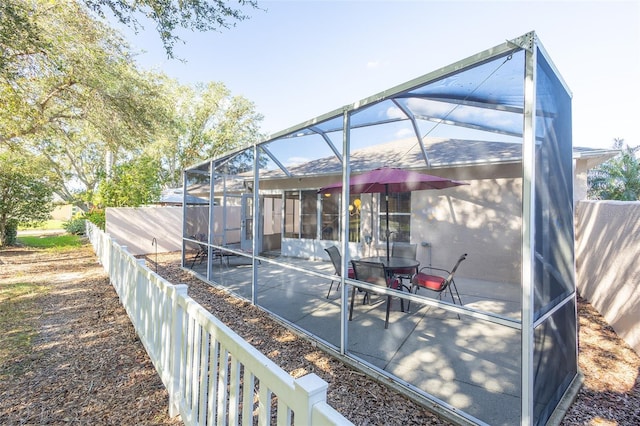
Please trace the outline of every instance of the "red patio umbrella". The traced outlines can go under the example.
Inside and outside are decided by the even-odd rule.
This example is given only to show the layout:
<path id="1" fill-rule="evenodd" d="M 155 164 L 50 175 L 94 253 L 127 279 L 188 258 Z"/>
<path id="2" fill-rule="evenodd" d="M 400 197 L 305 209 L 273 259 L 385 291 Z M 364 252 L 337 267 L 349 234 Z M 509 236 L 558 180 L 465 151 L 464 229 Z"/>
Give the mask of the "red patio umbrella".
<path id="1" fill-rule="evenodd" d="M 388 197 L 389 193 L 406 192 L 418 190 L 443 189 L 467 184 L 467 183 L 421 173 L 415 171 L 396 168 L 382 167 L 357 175 L 352 176 L 350 180 L 350 193 L 358 194 L 363 193 L 385 193 L 386 246 L 387 244 L 387 258 L 390 252 L 389 247 L 389 204 Z M 342 181 L 321 188 L 318 192 L 323 193 L 338 193 L 342 191 Z"/>

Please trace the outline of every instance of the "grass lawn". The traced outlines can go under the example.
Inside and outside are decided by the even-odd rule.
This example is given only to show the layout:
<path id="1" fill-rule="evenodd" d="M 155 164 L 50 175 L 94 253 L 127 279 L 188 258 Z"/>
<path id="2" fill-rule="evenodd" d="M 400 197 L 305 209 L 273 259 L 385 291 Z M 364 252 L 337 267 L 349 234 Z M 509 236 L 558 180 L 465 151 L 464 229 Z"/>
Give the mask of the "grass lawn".
<path id="1" fill-rule="evenodd" d="M 28 227 L 20 225 L 18 228 L 19 231 L 26 230 L 52 230 L 63 229 L 63 224 L 66 221 L 56 220 L 49 220 L 35 227 Z"/>
<path id="2" fill-rule="evenodd" d="M 83 243 L 82 237 L 78 235 L 68 234 L 63 235 L 39 236 L 19 236 L 17 239 L 18 242 L 26 246 L 30 247 L 51 249 L 58 250 L 62 250 L 80 247 Z"/>

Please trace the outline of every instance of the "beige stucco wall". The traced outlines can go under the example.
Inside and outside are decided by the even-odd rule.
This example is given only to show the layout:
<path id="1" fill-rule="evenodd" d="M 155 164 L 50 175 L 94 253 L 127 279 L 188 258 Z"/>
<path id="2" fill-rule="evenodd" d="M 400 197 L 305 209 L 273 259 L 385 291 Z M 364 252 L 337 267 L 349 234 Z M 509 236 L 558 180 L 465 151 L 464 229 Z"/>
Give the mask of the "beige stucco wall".
<path id="1" fill-rule="evenodd" d="M 441 191 L 421 191 L 412 196 L 412 242 L 418 244 L 418 258 L 422 265 L 428 265 L 430 255 L 432 265 L 450 269 L 461 254 L 468 253 L 467 259 L 460 267 L 457 274 L 483 280 L 513 283 L 519 283 L 521 278 L 520 268 L 521 258 L 521 216 L 520 179 L 509 178 L 471 180 L 469 185 Z"/>
<path id="2" fill-rule="evenodd" d="M 411 242 L 418 244 L 417 258 L 423 266 L 430 265 L 450 269 L 461 254 L 468 253 L 468 257 L 458 271 L 459 276 L 466 276 L 483 280 L 519 284 L 521 280 L 521 234 L 522 188 L 521 170 L 519 164 L 502 164 L 498 165 L 448 169 L 439 169 L 433 174 L 470 183 L 463 186 L 441 190 L 413 191 L 411 201 Z M 361 243 L 349 243 L 350 257 L 360 257 L 372 255 L 384 255 L 386 244 L 382 241 L 377 240 L 377 213 L 371 216 L 371 212 L 378 212 L 379 195 L 362 194 Z M 282 249 L 284 255 L 321 259 L 327 257 L 324 248 L 337 243 L 333 241 L 284 239 Z M 269 182 L 260 187 L 312 190 L 336 182 L 335 175 L 300 179 L 285 179 Z M 371 235 L 373 239 L 370 245 L 365 244 L 365 235 Z"/>
<path id="3" fill-rule="evenodd" d="M 66 204 L 62 205 L 56 205 L 51 213 L 51 218 L 55 220 L 68 221 L 71 219 L 74 213 L 74 206 L 70 204 Z"/>
<path id="4" fill-rule="evenodd" d="M 621 337 L 640 354 L 640 264 L 637 260 L 640 249 L 640 202 L 592 201 L 582 201 L 577 204 L 576 213 L 576 263 L 578 292 L 598 310 Z"/>
<path id="5" fill-rule="evenodd" d="M 135 255 L 152 253 L 156 251 L 156 246 L 151 244 L 155 237 L 157 244 L 157 252 L 163 252 L 178 251 L 182 250 L 182 206 L 168 207 L 106 208 L 106 232 L 120 244 L 126 246 L 131 253 Z M 198 206 L 189 206 L 189 220 L 187 224 L 187 235 L 206 234 L 208 221 L 208 207 Z M 230 206 L 227 213 L 227 228 L 234 228 L 227 235 L 228 243 L 235 243 L 240 241 L 240 206 Z M 214 206 L 214 226 L 216 234 L 222 234 L 222 207 Z"/>
<path id="6" fill-rule="evenodd" d="M 579 201 L 587 199 L 588 185 L 588 174 L 586 171 L 582 172 L 575 170 L 574 177 L 574 205 Z"/>
<path id="7" fill-rule="evenodd" d="M 182 207 L 141 207 L 139 208 L 106 208 L 106 232 L 120 244 L 126 246 L 131 253 L 135 255 L 151 253 L 155 252 L 156 248 L 152 243 L 154 237 L 157 242 L 157 252 L 181 251 L 182 247 Z"/>

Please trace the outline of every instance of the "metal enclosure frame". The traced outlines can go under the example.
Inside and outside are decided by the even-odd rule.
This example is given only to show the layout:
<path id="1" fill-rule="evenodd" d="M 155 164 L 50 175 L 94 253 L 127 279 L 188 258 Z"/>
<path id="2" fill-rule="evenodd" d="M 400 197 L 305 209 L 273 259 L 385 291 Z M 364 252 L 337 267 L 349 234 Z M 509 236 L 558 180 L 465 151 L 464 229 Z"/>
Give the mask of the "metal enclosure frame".
<path id="1" fill-rule="evenodd" d="M 214 200 L 216 178 L 240 153 L 251 152 L 252 164 L 253 217 L 256 222 L 260 216 L 259 192 L 265 172 L 260 170 L 259 157 L 264 154 L 271 158 L 283 177 L 296 176 L 294 171 L 282 162 L 267 148 L 269 143 L 315 134 L 323 137 L 339 162 L 343 186 L 341 205 L 342 217 L 340 228 L 342 253 L 349 253 L 348 236 L 349 210 L 349 178 L 353 170 L 351 166 L 351 138 L 353 129 L 373 123 L 354 124 L 354 115 L 372 106 L 391 99 L 407 115 L 423 154 L 425 167 L 431 167 L 428 151 L 422 143 L 424 135 L 416 121 L 421 117 L 408 109 L 401 99 L 432 83 L 501 58 L 508 62 L 514 54 L 524 53 L 522 75 L 524 92 L 521 106 L 482 104 L 490 109 L 508 110 L 521 115 L 522 177 L 521 321 L 435 301 L 432 305 L 479 320 L 492 322 L 521 332 L 521 425 L 545 424 L 553 415 L 554 410 L 579 376 L 577 365 L 577 321 L 573 241 L 567 241 L 573 234 L 572 185 L 570 174 L 572 159 L 570 92 L 533 31 L 448 66 L 277 133 L 254 145 L 190 167 L 185 172 L 184 196 L 189 193 L 189 172 L 207 170 L 210 186 L 210 203 Z M 342 261 L 340 339 L 337 349 L 340 355 L 349 356 L 349 340 L 347 323 L 348 277 L 349 254 Z M 258 262 L 273 262 L 259 255 L 257 225 L 253 223 L 253 254 L 236 253 L 250 258 L 253 272 L 251 295 L 241 295 L 257 305 L 259 286 Z M 454 418 L 482 425 L 482 421 L 436 398 L 431 398 Z M 568 364 L 563 371 L 567 375 L 558 382 L 551 378 L 553 370 L 549 364 L 559 350 Z M 212 280 L 211 261 L 212 250 L 223 248 L 208 232 L 209 253 L 207 279 Z M 454 99 L 439 94 L 444 101 L 464 105 L 481 104 L 472 96 Z M 183 251 L 190 240 L 187 223 L 189 213 L 185 205 L 183 230 L 184 236 Z M 342 153 L 336 148 L 329 135 L 332 131 L 342 135 Z M 477 123 L 453 123 L 475 129 L 483 126 Z M 209 230 L 213 225 L 214 215 L 212 205 L 208 216 Z M 447 115 L 432 120 L 455 122 Z M 548 229 L 552 232 L 551 243 L 544 242 Z M 551 385 L 558 387 L 549 392 L 540 389 Z M 497 133 L 510 134 L 510 129 L 496 129 Z M 561 215 L 560 219 L 552 223 L 552 215 Z M 561 339 L 574 333 L 570 342 Z M 409 295 L 409 300 L 422 301 Z"/>

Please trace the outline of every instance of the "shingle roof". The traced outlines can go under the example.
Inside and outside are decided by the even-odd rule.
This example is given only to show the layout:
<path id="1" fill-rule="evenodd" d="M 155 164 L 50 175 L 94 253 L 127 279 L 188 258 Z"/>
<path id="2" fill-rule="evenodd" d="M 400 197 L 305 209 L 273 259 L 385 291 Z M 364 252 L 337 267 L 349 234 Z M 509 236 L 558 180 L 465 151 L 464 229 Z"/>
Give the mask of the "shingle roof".
<path id="1" fill-rule="evenodd" d="M 437 168 L 508 163 L 517 163 L 521 161 L 522 155 L 522 145 L 518 143 L 495 142 L 432 138 L 425 141 L 425 149 L 429 158 L 430 168 Z M 408 138 L 385 143 L 357 150 L 352 153 L 350 159 L 352 172 L 371 170 L 379 167 L 388 166 L 404 168 L 427 168 L 422 151 L 414 138 Z M 287 168 L 293 176 L 310 175 L 341 174 L 341 164 L 336 156 L 322 158 Z M 596 165 L 614 156 L 616 151 L 581 147 L 574 147 L 574 158 L 590 159 L 591 163 Z M 278 171 L 261 174 L 261 177 L 270 177 L 283 176 Z"/>

